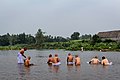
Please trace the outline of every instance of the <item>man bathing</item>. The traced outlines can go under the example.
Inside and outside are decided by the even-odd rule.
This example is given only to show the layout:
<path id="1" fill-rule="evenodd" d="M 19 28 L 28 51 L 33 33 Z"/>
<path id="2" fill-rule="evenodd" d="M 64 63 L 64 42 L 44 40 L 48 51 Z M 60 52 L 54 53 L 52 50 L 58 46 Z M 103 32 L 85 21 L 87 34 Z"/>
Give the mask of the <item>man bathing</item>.
<path id="1" fill-rule="evenodd" d="M 53 65 L 60 65 L 61 63 L 60 64 L 60 59 L 58 58 L 58 54 L 55 54 L 54 58 L 53 59 Z"/>
<path id="2" fill-rule="evenodd" d="M 32 57 L 28 56 L 24 63 L 25 66 L 28 67 L 32 65 L 34 64 L 30 64 L 30 60 L 31 58 Z"/>
<path id="3" fill-rule="evenodd" d="M 92 57 L 94 58 L 90 60 L 89 64 L 99 64 L 100 62 L 100 61 L 96 55 L 95 57 Z"/>
<path id="4" fill-rule="evenodd" d="M 52 65 L 53 61 L 52 55 L 50 53 L 47 63 L 50 65 Z"/>
<path id="5" fill-rule="evenodd" d="M 104 55 L 102 58 L 101 64 L 104 65 L 110 65 L 109 61 L 108 60 Z"/>
<path id="6" fill-rule="evenodd" d="M 72 66 L 73 62 L 73 58 L 72 54 L 69 53 L 67 59 L 67 64 L 71 64 Z"/>
<path id="7" fill-rule="evenodd" d="M 75 66 L 77 66 L 81 64 L 80 59 L 77 54 L 76 56 L 75 54 Z"/>

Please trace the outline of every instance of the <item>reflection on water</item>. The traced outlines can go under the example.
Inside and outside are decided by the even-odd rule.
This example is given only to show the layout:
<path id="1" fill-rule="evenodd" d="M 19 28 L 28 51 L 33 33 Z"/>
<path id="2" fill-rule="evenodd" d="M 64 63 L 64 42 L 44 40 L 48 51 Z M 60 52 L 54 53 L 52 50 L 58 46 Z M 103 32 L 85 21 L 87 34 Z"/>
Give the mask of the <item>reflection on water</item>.
<path id="1" fill-rule="evenodd" d="M 72 71 L 73 67 L 73 64 L 67 64 L 67 69 L 69 72 Z"/>
<path id="2" fill-rule="evenodd" d="M 59 71 L 59 66 L 53 66 L 52 64 L 48 64 L 49 68 L 48 67 L 49 71 L 49 72 L 53 72 L 58 73 Z"/>
<path id="3" fill-rule="evenodd" d="M 75 65 L 75 70 L 78 71 L 80 71 L 80 65 L 76 66 Z"/>
<path id="4" fill-rule="evenodd" d="M 18 64 L 18 80 L 23 80 L 24 77 L 25 79 L 26 80 L 30 80 L 30 67 L 26 67 L 22 64 Z"/>
<path id="5" fill-rule="evenodd" d="M 57 73 L 59 72 L 59 66 L 53 66 L 53 71 Z"/>

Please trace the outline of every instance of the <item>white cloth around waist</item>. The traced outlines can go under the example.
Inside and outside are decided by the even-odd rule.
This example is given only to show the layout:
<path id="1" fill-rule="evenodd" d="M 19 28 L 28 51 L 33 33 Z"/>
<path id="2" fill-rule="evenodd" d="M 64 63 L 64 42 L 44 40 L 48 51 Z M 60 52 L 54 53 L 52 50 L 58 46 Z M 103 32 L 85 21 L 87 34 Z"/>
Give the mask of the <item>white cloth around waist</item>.
<path id="1" fill-rule="evenodd" d="M 74 62 L 67 62 L 67 64 L 74 64 Z"/>
<path id="2" fill-rule="evenodd" d="M 61 64 L 61 62 L 57 62 L 59 63 L 54 63 L 51 65 L 57 66 Z"/>

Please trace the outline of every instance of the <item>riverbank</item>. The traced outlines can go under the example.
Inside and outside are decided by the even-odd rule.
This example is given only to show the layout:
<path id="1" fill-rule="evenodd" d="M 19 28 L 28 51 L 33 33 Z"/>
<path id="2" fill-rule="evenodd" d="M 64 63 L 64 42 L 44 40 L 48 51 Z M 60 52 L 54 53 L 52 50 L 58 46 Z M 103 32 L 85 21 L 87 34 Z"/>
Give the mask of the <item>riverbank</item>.
<path id="1" fill-rule="evenodd" d="M 72 41 L 64 42 L 46 42 L 40 45 L 32 44 L 20 44 L 12 46 L 0 46 L 0 50 L 18 50 L 24 47 L 28 48 L 29 49 L 63 49 L 73 51 L 95 51 L 95 50 L 104 52 L 109 51 L 120 51 L 120 47 L 119 43 L 115 42 L 106 43 L 100 42 L 102 43 L 96 43 L 95 45 L 91 45 L 89 41 L 85 40 L 87 41 L 77 40 L 70 40 Z"/>

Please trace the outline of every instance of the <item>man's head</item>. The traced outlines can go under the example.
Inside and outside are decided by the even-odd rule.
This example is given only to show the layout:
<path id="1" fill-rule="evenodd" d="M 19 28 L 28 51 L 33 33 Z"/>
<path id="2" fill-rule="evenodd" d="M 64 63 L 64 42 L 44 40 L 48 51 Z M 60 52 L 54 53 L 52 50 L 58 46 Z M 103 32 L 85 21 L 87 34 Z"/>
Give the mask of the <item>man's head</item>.
<path id="1" fill-rule="evenodd" d="M 78 57 L 78 55 L 75 55 L 75 57 Z"/>
<path id="2" fill-rule="evenodd" d="M 28 57 L 29 61 L 31 58 L 29 55 Z"/>
<path id="3" fill-rule="evenodd" d="M 55 54 L 55 57 L 58 57 L 58 54 Z"/>
<path id="4" fill-rule="evenodd" d="M 52 57 L 52 54 L 50 54 L 49 57 Z"/>
<path id="5" fill-rule="evenodd" d="M 68 53 L 68 56 L 72 55 L 70 54 L 72 53 Z"/>
<path id="6" fill-rule="evenodd" d="M 27 49 L 27 48 L 23 48 L 25 52 Z"/>

